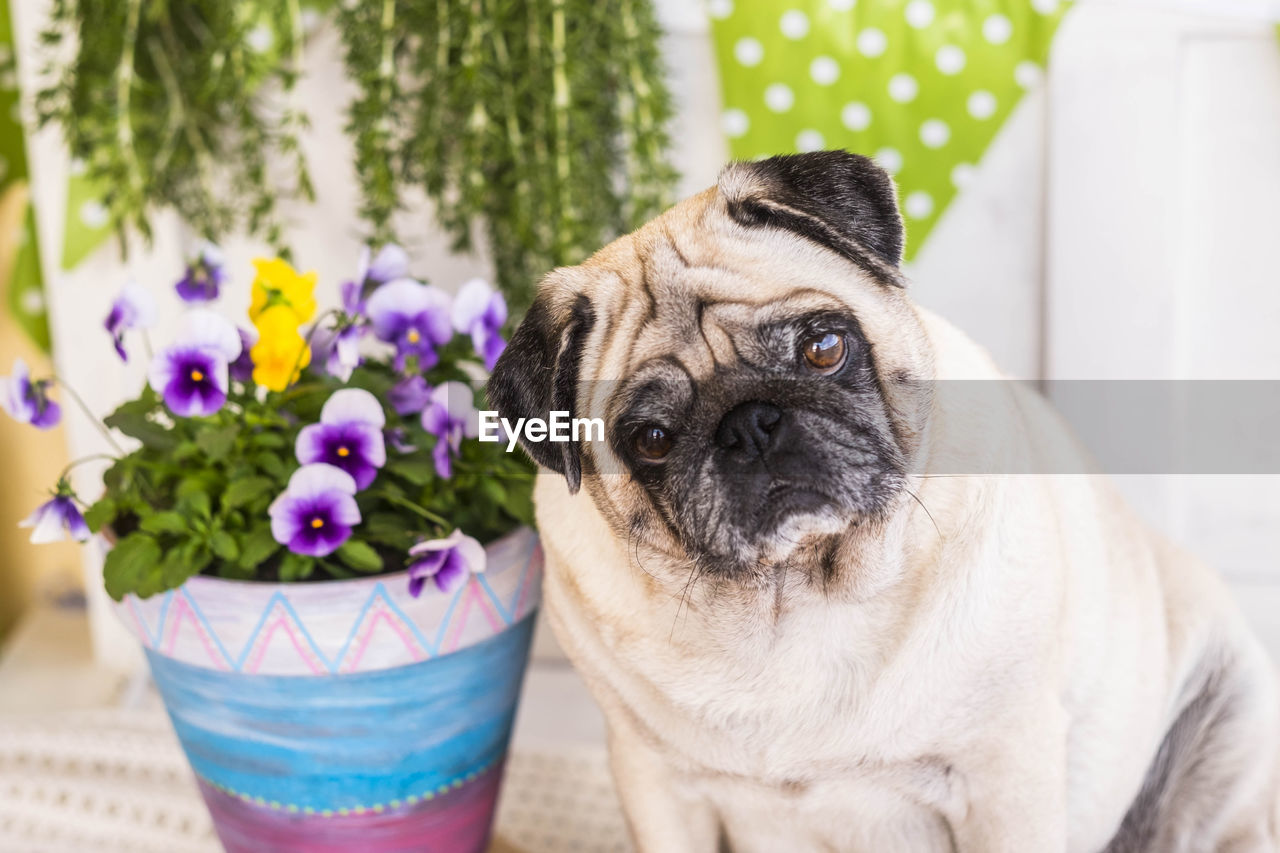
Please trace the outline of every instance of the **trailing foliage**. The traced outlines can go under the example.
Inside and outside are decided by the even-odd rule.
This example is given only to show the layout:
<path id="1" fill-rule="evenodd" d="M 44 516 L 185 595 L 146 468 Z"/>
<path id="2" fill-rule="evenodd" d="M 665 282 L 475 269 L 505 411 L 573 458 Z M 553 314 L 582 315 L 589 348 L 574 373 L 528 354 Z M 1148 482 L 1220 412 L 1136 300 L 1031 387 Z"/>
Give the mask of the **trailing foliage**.
<path id="1" fill-rule="evenodd" d="M 676 175 L 666 158 L 668 122 L 673 112 L 658 53 L 659 32 L 649 0 L 382 0 L 348 5 L 338 14 L 350 71 L 361 91 L 349 111 L 349 129 L 355 136 L 364 215 L 373 229 L 373 242 L 394 238 L 392 217 L 409 187 L 422 186 L 435 204 L 438 218 L 460 251 L 472 247 L 474 224 L 483 222 L 501 286 L 518 309 L 526 304 L 537 277 L 553 266 L 578 262 L 603 242 L 644 222 L 667 204 Z"/>
<path id="2" fill-rule="evenodd" d="M 282 228 L 275 208 L 278 197 L 313 198 L 312 184 L 297 139 L 307 120 L 290 96 L 300 70 L 303 45 L 300 0 L 56 0 L 42 40 L 51 61 L 46 73 L 51 83 L 36 95 L 39 121 L 59 123 L 73 156 L 85 162 L 88 176 L 105 192 L 103 203 L 123 241 L 128 226 L 150 238 L 150 219 L 157 208 L 172 207 L 192 228 L 211 239 L 242 227 L 279 246 Z"/>
<path id="3" fill-rule="evenodd" d="M 425 190 L 458 251 L 473 248 L 473 228 L 483 227 L 503 287 L 517 312 L 526 305 L 537 277 L 553 266 L 578 262 L 601 243 L 649 218 L 666 204 L 676 175 L 666 159 L 671 102 L 660 64 L 657 27 L 650 0 L 360 0 L 336 9 L 348 73 L 359 91 L 347 110 L 365 219 L 376 244 L 393 238 L 393 213 L 415 189 Z M 53 81 L 38 97 L 40 119 L 60 123 L 74 154 L 107 194 L 105 204 L 117 229 L 134 226 L 145 235 L 154 209 L 170 206 L 210 240 L 241 227 L 280 246 L 277 197 L 312 197 L 312 187 L 297 141 L 306 119 L 289 96 L 302 64 L 299 0 L 57 0 L 46 34 Z"/>

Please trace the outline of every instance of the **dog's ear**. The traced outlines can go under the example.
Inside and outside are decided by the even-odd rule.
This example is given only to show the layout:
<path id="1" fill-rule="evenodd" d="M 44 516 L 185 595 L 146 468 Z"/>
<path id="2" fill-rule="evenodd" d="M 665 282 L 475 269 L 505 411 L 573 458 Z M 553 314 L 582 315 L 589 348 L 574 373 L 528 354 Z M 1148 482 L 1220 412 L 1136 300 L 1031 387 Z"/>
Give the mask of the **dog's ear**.
<path id="1" fill-rule="evenodd" d="M 869 158 L 844 151 L 823 151 L 800 154 L 775 156 L 758 161 L 732 163 L 722 171 L 717 188 L 726 201 L 728 214 L 741 225 L 783 228 L 810 239 L 846 257 L 889 284 L 902 285 L 902 278 L 898 271 L 904 247 L 904 231 L 892 178 Z"/>
<path id="2" fill-rule="evenodd" d="M 594 322 L 594 315 L 590 301 L 579 293 L 566 304 L 562 293 L 546 286 L 532 305 L 497 362 L 487 386 L 488 399 L 499 415 L 513 424 L 520 419 L 540 418 L 549 421 L 551 411 L 565 411 L 574 418 L 583 346 Z M 519 439 L 522 446 L 534 461 L 565 476 L 571 493 L 577 493 L 581 483 L 581 449 L 577 441 L 553 442 L 526 442 L 522 429 Z"/>

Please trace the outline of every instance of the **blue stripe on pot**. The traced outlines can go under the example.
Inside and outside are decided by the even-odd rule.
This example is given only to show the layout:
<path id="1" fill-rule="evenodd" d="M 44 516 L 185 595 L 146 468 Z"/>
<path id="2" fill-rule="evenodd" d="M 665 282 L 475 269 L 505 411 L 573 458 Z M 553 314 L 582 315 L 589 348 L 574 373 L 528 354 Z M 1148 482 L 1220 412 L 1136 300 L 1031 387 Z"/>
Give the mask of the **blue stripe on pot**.
<path id="1" fill-rule="evenodd" d="M 500 760 L 505 752 L 531 639 L 534 613 L 504 631 L 453 653 L 414 664 L 375 671 L 314 677 L 259 675 L 221 671 L 185 664 L 147 649 L 150 666 L 180 740 L 195 772 L 216 787 L 263 805 L 329 812 L 382 809 L 398 801 L 434 796 L 472 779 Z"/>

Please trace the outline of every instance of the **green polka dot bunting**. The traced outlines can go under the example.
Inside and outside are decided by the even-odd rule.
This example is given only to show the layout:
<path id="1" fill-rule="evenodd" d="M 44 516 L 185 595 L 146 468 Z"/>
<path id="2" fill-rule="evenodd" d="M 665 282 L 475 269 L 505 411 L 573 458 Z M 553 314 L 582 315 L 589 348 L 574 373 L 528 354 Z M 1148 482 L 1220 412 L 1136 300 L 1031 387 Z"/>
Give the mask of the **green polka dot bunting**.
<path id="1" fill-rule="evenodd" d="M 1040 83 L 1049 47 L 1065 6 L 1064 0 L 708 0 L 725 106 L 720 120 L 734 158 L 753 159 L 779 153 L 841 148 L 872 156 L 896 178 L 908 233 L 907 258 L 913 257 L 947 205 L 971 177 L 973 168 L 1024 92 Z"/>
<path id="2" fill-rule="evenodd" d="M 0 281 L 0 293 L 7 293 L 6 308 L 36 344 L 47 351 L 50 344 L 45 305 L 43 282 L 40 266 L 34 212 L 29 204 L 19 226 L 16 241 L 18 248 L 10 282 Z M 15 185 L 28 182 L 28 171 L 12 38 L 10 0 L 0 0 L 0 199 Z"/>

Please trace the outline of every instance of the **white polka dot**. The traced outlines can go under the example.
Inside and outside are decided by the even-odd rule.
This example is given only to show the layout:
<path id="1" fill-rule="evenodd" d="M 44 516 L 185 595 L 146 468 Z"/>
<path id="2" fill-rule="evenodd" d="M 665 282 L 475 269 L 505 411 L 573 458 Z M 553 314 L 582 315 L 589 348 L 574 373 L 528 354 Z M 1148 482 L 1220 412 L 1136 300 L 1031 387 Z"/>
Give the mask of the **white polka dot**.
<path id="1" fill-rule="evenodd" d="M 1059 0 L 1031 0 L 1032 7 L 1038 12 L 1043 15 L 1050 15 L 1057 11 L 1059 4 Z"/>
<path id="2" fill-rule="evenodd" d="M 794 104 L 794 93 L 790 87 L 782 83 L 775 83 L 766 88 L 764 94 L 764 100 L 767 107 L 774 112 L 782 113 L 791 109 Z"/>
<path id="3" fill-rule="evenodd" d="M 924 29 L 932 23 L 935 17 L 935 8 L 929 0 L 910 0 L 905 9 L 905 17 L 909 25 L 917 29 Z"/>
<path id="4" fill-rule="evenodd" d="M 752 67 L 758 64 L 763 59 L 764 49 L 760 41 L 752 37 L 743 37 L 735 44 L 734 51 L 735 58 L 743 66 Z"/>
<path id="5" fill-rule="evenodd" d="M 828 0 L 828 5 L 833 11 L 840 12 L 850 11 L 856 4 L 856 0 Z"/>
<path id="6" fill-rule="evenodd" d="M 874 157 L 875 161 L 886 171 L 891 174 L 895 174 L 900 171 L 903 166 L 903 158 L 899 151 L 893 148 L 886 147 L 875 152 Z"/>
<path id="7" fill-rule="evenodd" d="M 808 34 L 810 27 L 809 19 L 803 11 L 793 9 L 786 12 L 781 16 L 780 27 L 782 34 L 789 39 L 796 40 L 800 39 Z"/>
<path id="8" fill-rule="evenodd" d="M 721 125 L 725 134 L 731 138 L 738 138 L 746 134 L 750 127 L 750 122 L 746 113 L 740 109 L 732 108 L 724 111 L 721 117 Z"/>
<path id="9" fill-rule="evenodd" d="M 270 29 L 264 25 L 258 25 L 251 30 L 246 38 L 246 42 L 250 49 L 256 53 L 264 53 L 271 48 L 274 42 L 274 35 Z"/>
<path id="10" fill-rule="evenodd" d="M 935 58 L 935 62 L 939 71 L 946 75 L 954 75 L 960 72 L 964 68 L 966 61 L 965 53 L 960 47 L 953 45 L 946 45 L 938 49 Z"/>
<path id="11" fill-rule="evenodd" d="M 925 191 L 916 191 L 908 195 L 904 202 L 904 209 L 908 217 L 915 219 L 924 219 L 932 214 L 934 207 L 933 197 Z"/>
<path id="12" fill-rule="evenodd" d="M 37 288 L 33 287 L 24 291 L 21 295 L 20 302 L 23 312 L 29 315 L 39 315 L 44 313 L 45 309 L 45 302 L 42 291 Z"/>
<path id="13" fill-rule="evenodd" d="M 734 8 L 732 0 L 708 0 L 707 5 L 707 13 L 712 19 L 721 20 L 728 18 L 732 13 Z"/>
<path id="14" fill-rule="evenodd" d="M 814 82 L 820 85 L 831 85 L 840 77 L 840 68 L 836 60 L 828 56 L 819 56 L 814 59 L 810 66 L 810 75 Z"/>
<path id="15" fill-rule="evenodd" d="M 922 143 L 929 148 L 939 148 L 946 144 L 950 137 L 950 129 L 946 123 L 938 119 L 929 119 L 922 123 L 919 133 Z"/>
<path id="16" fill-rule="evenodd" d="M 888 91 L 891 98 L 895 101 L 901 103 L 907 103 L 913 101 L 918 93 L 918 83 L 912 75 L 904 72 L 893 75 L 888 82 Z"/>
<path id="17" fill-rule="evenodd" d="M 1008 17 L 1002 14 L 993 14 L 984 20 L 982 29 L 984 37 L 990 44 L 997 45 L 1006 43 L 1012 35 L 1013 27 Z"/>
<path id="18" fill-rule="evenodd" d="M 887 47 L 887 38 L 882 30 L 874 28 L 865 28 L 857 35 L 856 46 L 860 53 L 870 58 L 874 58 L 883 54 Z"/>
<path id="19" fill-rule="evenodd" d="M 797 134 L 795 142 L 797 150 L 801 152 L 808 152 L 822 150 L 825 146 L 825 141 L 823 136 L 819 131 L 812 129 L 806 129 L 801 131 Z"/>
<path id="20" fill-rule="evenodd" d="M 79 218 L 84 225 L 93 229 L 99 229 L 105 227 L 109 221 L 109 213 L 100 201 L 91 199 L 83 203 L 79 210 Z"/>
<path id="21" fill-rule="evenodd" d="M 77 157 L 71 159 L 69 163 L 69 171 L 71 175 L 79 177 L 84 175 L 87 171 L 87 162 L 82 158 Z"/>
<path id="22" fill-rule="evenodd" d="M 967 108 L 970 115 L 975 119 L 984 120 L 990 118 L 995 112 L 997 108 L 997 100 L 991 92 L 984 90 L 977 90 L 970 95 L 967 101 Z"/>
<path id="23" fill-rule="evenodd" d="M 869 106 L 860 102 L 850 102 L 844 106 L 841 112 L 841 122 L 848 129 L 852 131 L 863 131 L 871 124 L 872 116 Z"/>
<path id="24" fill-rule="evenodd" d="M 1028 89 L 1036 85 L 1041 78 L 1041 69 L 1034 61 L 1026 60 L 1016 64 L 1014 71 L 1014 76 L 1017 83 L 1024 89 Z"/>
<path id="25" fill-rule="evenodd" d="M 958 189 L 962 189 L 970 184 L 974 178 L 975 170 L 971 164 L 963 163 L 957 165 L 951 170 L 950 177 L 953 185 Z"/>

